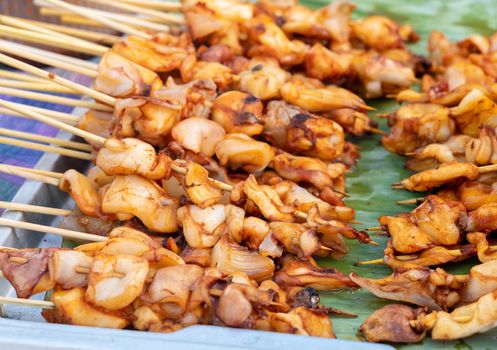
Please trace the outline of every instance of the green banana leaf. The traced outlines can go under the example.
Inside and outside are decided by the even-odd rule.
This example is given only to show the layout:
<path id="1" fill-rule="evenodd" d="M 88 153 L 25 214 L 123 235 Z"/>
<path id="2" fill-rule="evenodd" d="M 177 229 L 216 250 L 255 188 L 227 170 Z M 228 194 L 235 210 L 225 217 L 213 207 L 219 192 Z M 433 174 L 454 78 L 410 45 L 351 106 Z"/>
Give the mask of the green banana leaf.
<path id="1" fill-rule="evenodd" d="M 358 5 L 353 16 L 357 18 L 375 14 L 388 16 L 402 23 L 410 23 L 423 39 L 411 47 L 417 54 L 426 54 L 426 41 L 430 32 L 436 30 L 443 32 L 452 40 L 459 40 L 471 34 L 489 35 L 497 30 L 497 4 L 495 0 L 411 0 L 407 1 L 397 0 L 352 0 Z M 370 137 L 351 140 L 362 148 L 360 161 L 351 173 L 347 177 L 347 191 L 351 196 L 346 203 L 357 211 L 357 219 L 365 224 L 361 228 L 378 226 L 377 217 L 408 211 L 413 208 L 394 204 L 399 200 L 415 197 L 417 195 L 403 191 L 391 190 L 391 184 L 399 181 L 411 173 L 403 168 L 403 158 L 389 153 L 381 146 L 378 135 Z M 338 339 L 363 340 L 358 332 L 358 328 L 366 317 L 373 311 L 388 303 L 364 291 L 351 292 L 321 293 L 322 302 L 326 305 L 358 314 L 358 318 L 347 318 L 333 317 L 333 323 Z M 353 266 L 353 262 L 381 258 L 386 239 L 373 233 L 372 238 L 380 243 L 380 247 L 349 241 L 350 253 L 341 260 L 323 259 L 317 262 L 322 265 L 335 267 L 343 273 L 355 272 L 366 277 L 377 278 L 390 274 L 392 270 L 381 265 Z M 459 341 L 441 342 L 427 339 L 417 345 L 402 345 L 397 347 L 404 349 L 418 349 L 422 348 L 437 349 L 494 349 L 496 343 L 497 329 Z M 369 114 L 380 123 L 382 130 L 388 130 L 384 121 L 373 117 L 377 113 L 387 113 L 397 109 L 396 103 L 391 100 L 375 100 L 367 102 L 378 110 Z M 471 260 L 452 266 L 446 266 L 450 272 L 465 273 L 478 261 Z M 305 5 L 317 7 L 327 4 L 329 0 L 300 0 Z"/>

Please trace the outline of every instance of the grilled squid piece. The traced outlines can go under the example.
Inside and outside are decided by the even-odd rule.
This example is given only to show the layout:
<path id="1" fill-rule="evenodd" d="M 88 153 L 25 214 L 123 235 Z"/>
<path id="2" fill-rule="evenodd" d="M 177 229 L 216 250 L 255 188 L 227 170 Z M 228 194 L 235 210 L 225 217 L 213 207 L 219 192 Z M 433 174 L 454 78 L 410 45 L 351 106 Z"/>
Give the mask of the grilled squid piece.
<path id="1" fill-rule="evenodd" d="M 90 271 L 93 264 L 93 258 L 80 251 L 72 250 L 65 250 L 62 249 L 54 251 L 49 263 L 49 269 L 50 277 L 58 287 L 65 289 L 80 288 L 88 286 L 88 274 L 84 273 L 78 273 L 77 269 Z"/>
<path id="2" fill-rule="evenodd" d="M 469 163 L 464 163 L 454 162 L 440 165 L 438 168 L 426 170 L 401 181 L 402 185 L 409 191 L 417 191 L 421 192 L 433 188 L 442 186 L 446 184 L 456 182 L 459 180 L 466 179 L 472 181 L 477 179 L 480 175 L 478 167 Z"/>
<path id="3" fill-rule="evenodd" d="M 59 188 L 70 195 L 76 203 L 78 207 L 85 215 L 93 217 L 99 217 L 102 213 L 101 206 L 97 191 L 93 184 L 87 177 L 73 169 L 70 169 L 64 173 L 59 184 Z"/>
<path id="4" fill-rule="evenodd" d="M 113 45 L 111 52 L 126 58 L 131 61 L 154 72 L 169 72 L 179 68 L 181 64 L 189 55 L 194 54 L 195 49 L 192 43 L 190 36 L 186 33 L 176 36 L 165 33 L 160 33 L 155 36 L 153 40 L 147 40 L 138 36 L 130 35 L 124 40 L 118 42 Z"/>
<path id="5" fill-rule="evenodd" d="M 466 304 L 476 301 L 481 297 L 486 294 L 497 290 L 497 281 L 495 277 L 497 270 L 497 260 L 490 260 L 490 261 L 474 266 L 470 270 L 466 285 L 463 288 L 462 293 L 462 302 Z"/>
<path id="6" fill-rule="evenodd" d="M 237 78 L 229 67 L 217 62 L 198 61 L 189 70 L 185 70 L 182 72 L 189 72 L 187 73 L 182 73 L 182 77 L 184 81 L 189 82 L 193 80 L 213 80 L 219 90 L 223 91 L 228 90 L 233 85 Z"/>
<path id="7" fill-rule="evenodd" d="M 167 103 L 180 109 L 180 119 L 183 119 L 191 117 L 203 117 L 208 118 L 211 110 L 209 102 L 212 102 L 216 96 L 216 84 L 211 79 L 203 80 L 195 80 L 185 84 L 177 84 L 172 77 L 169 77 L 162 88 L 152 91 L 151 96 L 153 97 Z"/>
<path id="8" fill-rule="evenodd" d="M 329 80 L 333 82 L 340 83 L 344 81 L 347 77 L 351 76 L 353 72 L 352 68 L 353 54 L 346 52 L 335 52 L 328 49 L 320 43 L 316 43 L 312 47 L 306 54 L 305 61 L 306 72 L 308 76 L 321 80 Z"/>
<path id="9" fill-rule="evenodd" d="M 262 100 L 272 99 L 281 97 L 281 88 L 291 77 L 290 73 L 281 68 L 276 60 L 268 57 L 255 57 L 250 60 L 247 69 L 240 72 L 238 86 L 241 91 L 246 92 Z"/>
<path id="10" fill-rule="evenodd" d="M 118 101 L 115 109 L 116 125 L 113 131 L 113 135 L 118 138 L 129 137 L 137 137 L 155 146 L 161 146 L 165 144 L 174 125 L 178 123 L 180 119 L 180 114 L 182 106 L 152 97 L 143 97 L 141 98 L 129 98 Z"/>
<path id="11" fill-rule="evenodd" d="M 117 176 L 108 189 L 104 192 L 102 200 L 102 212 L 115 214 L 121 220 L 128 220 L 135 216 L 141 220 L 148 229 L 161 233 L 171 233 L 177 231 L 177 226 L 176 213 L 178 206 L 178 200 L 169 196 L 154 182 L 139 176 L 133 175 L 127 176 Z"/>
<path id="12" fill-rule="evenodd" d="M 230 91 L 221 95 L 213 102 L 212 115 L 212 120 L 223 126 L 227 133 L 242 133 L 251 136 L 261 134 L 264 129 L 264 123 L 262 119 L 263 109 L 263 104 L 258 98 L 249 94 L 237 91 Z"/>
<path id="13" fill-rule="evenodd" d="M 487 234 L 480 232 L 471 232 L 466 235 L 467 241 L 476 246 L 477 255 L 480 262 L 484 263 L 492 261 L 497 259 L 497 253 L 491 249 L 490 244 L 487 239 Z"/>
<path id="14" fill-rule="evenodd" d="M 495 133 L 495 129 L 487 127 L 482 127 L 479 132 L 478 138 L 472 140 L 466 145 L 465 160 L 473 164 L 480 165 L 497 164 L 497 137 Z"/>
<path id="15" fill-rule="evenodd" d="M 314 206 L 316 206 L 320 217 L 325 220 L 335 219 L 341 221 L 350 221 L 355 219 L 355 211 L 351 208 L 343 206 L 334 206 L 317 197 L 316 197 L 304 188 L 291 181 L 282 181 L 272 186 L 278 193 L 284 204 L 290 206 L 294 206 L 298 211 L 307 212 Z"/>
<path id="16" fill-rule="evenodd" d="M 297 5 L 291 7 L 284 12 L 284 23 L 282 27 L 285 32 L 291 34 L 297 34 L 318 39 L 325 39 L 331 41 L 333 48 L 338 49 L 348 49 L 350 45 L 349 41 L 350 33 L 350 22 L 352 13 L 356 4 L 338 1 L 330 4 L 317 10 L 313 10 Z"/>
<path id="17" fill-rule="evenodd" d="M 195 204 L 201 208 L 205 208 L 218 203 L 222 199 L 223 193 L 221 189 L 213 183 L 213 182 L 209 177 L 208 171 L 200 165 L 194 162 L 187 162 L 185 167 L 186 171 L 184 179 L 184 187 L 189 199 Z"/>
<path id="18" fill-rule="evenodd" d="M 410 321 L 415 321 L 427 314 L 424 308 L 414 309 L 408 306 L 399 304 L 389 304 L 373 312 L 361 325 L 360 330 L 366 338 L 368 342 L 381 342 L 404 343 L 416 343 L 424 339 L 427 332 L 423 329 L 419 330 L 411 327 Z"/>
<path id="19" fill-rule="evenodd" d="M 466 95 L 456 107 L 450 109 L 450 113 L 457 123 L 462 132 L 467 135 L 475 137 L 478 137 L 480 131 L 480 127 L 485 126 L 489 127 L 493 129 L 497 127 L 497 123 L 495 116 L 497 113 L 497 104 L 479 90 L 474 89 Z"/>
<path id="20" fill-rule="evenodd" d="M 278 221 L 291 222 L 295 220 L 293 215 L 294 209 L 285 205 L 284 204 L 276 191 L 271 187 L 267 185 L 258 185 L 256 178 L 251 174 L 246 180 L 238 184 L 231 193 L 231 199 L 233 203 L 242 203 L 246 198 L 255 205 L 265 218 L 271 221 Z"/>
<path id="21" fill-rule="evenodd" d="M 297 65 L 303 62 L 305 54 L 308 49 L 307 45 L 301 41 L 297 40 L 290 40 L 282 29 L 277 24 L 273 22 L 271 18 L 265 15 L 260 15 L 245 23 L 248 30 L 249 37 L 255 44 L 249 48 L 248 56 L 268 56 L 276 58 L 281 65 Z"/>
<path id="22" fill-rule="evenodd" d="M 112 136 L 112 134 L 118 121 L 113 114 L 107 112 L 103 112 L 90 109 L 85 113 L 81 116 L 78 122 L 77 127 L 90 133 L 95 135 L 100 136 L 106 139 Z M 102 146 L 101 144 L 96 142 L 89 139 L 84 140 L 91 145 L 95 149 L 99 150 Z"/>
<path id="23" fill-rule="evenodd" d="M 311 89 L 296 81 L 287 82 L 282 88 L 281 92 L 283 99 L 289 103 L 293 104 L 311 112 L 325 112 L 333 109 L 348 108 L 358 110 L 367 110 L 372 108 L 367 106 L 361 98 L 353 93 L 345 89 L 330 85 L 320 89 Z"/>
<path id="24" fill-rule="evenodd" d="M 431 338 L 437 340 L 449 340 L 465 338 L 477 333 L 483 333 L 497 326 L 497 290 L 483 296 L 473 303 L 463 306 L 458 307 L 450 313 L 442 311 L 433 312 L 420 319 L 418 325 L 426 329 L 431 330 Z"/>
<path id="25" fill-rule="evenodd" d="M 130 323 L 127 319 L 120 315 L 111 311 L 105 311 L 97 307 L 86 301 L 84 288 L 76 288 L 67 290 L 55 290 L 49 299 L 55 304 L 55 310 L 47 309 L 42 312 L 43 317 L 49 322 L 53 323 L 70 324 L 82 326 L 88 326 L 106 328 L 123 329 Z"/>
<path id="26" fill-rule="evenodd" d="M 118 175 L 140 175 L 149 179 L 155 180 L 169 177 L 170 173 L 171 159 L 166 155 L 162 153 L 157 154 L 154 148 L 149 144 L 138 139 L 132 138 L 119 139 L 113 138 L 105 140 L 104 147 L 97 153 L 96 163 L 104 173 L 109 176 Z"/>
<path id="27" fill-rule="evenodd" d="M 274 262 L 269 258 L 264 256 L 257 252 L 248 250 L 248 249 L 233 242 L 229 241 L 227 237 L 222 237 L 216 244 L 212 251 L 212 266 L 215 267 L 224 274 L 231 274 L 237 272 L 243 272 L 249 277 L 259 282 L 272 278 L 275 267 Z"/>
<path id="28" fill-rule="evenodd" d="M 473 211 L 486 204 L 495 203 L 497 202 L 497 185 L 493 185 L 493 182 L 489 185 L 479 182 L 470 181 L 466 181 L 457 188 L 457 195 L 460 201 L 464 204 L 468 211 Z"/>
<path id="29" fill-rule="evenodd" d="M 228 134 L 219 142 L 214 146 L 216 155 L 221 165 L 228 165 L 230 168 L 235 169 L 241 168 L 250 173 L 258 172 L 264 170 L 273 159 L 275 154 L 271 146 L 266 143 L 255 140 L 248 135 L 237 133 L 232 134 Z"/>
<path id="30" fill-rule="evenodd" d="M 315 252 L 319 250 L 321 245 L 317 235 L 315 229 L 298 223 L 276 222 L 270 222 L 269 225 L 272 237 L 273 237 L 285 247 L 285 251 L 296 255 L 301 259 L 306 260 L 310 258 Z"/>
<path id="31" fill-rule="evenodd" d="M 337 109 L 329 112 L 325 114 L 326 117 L 331 119 L 337 123 L 343 128 L 345 132 L 355 136 L 361 136 L 369 132 L 373 128 L 377 128 L 377 123 L 370 119 L 367 114 L 353 109 L 344 108 L 342 109 Z"/>
<path id="32" fill-rule="evenodd" d="M 370 48 L 379 51 L 384 51 L 390 49 L 399 48 L 403 47 L 403 42 L 408 41 L 413 42 L 418 40 L 419 38 L 409 25 L 400 25 L 388 18 L 383 16 L 371 16 L 351 23 L 352 36 L 358 39 Z"/>
<path id="33" fill-rule="evenodd" d="M 461 300 L 459 290 L 463 285 L 466 280 L 466 276 L 460 276 L 449 274 L 439 267 L 435 270 L 431 270 L 427 268 L 418 268 L 405 271 L 395 272 L 387 277 L 376 279 L 365 278 L 361 277 L 355 273 L 350 273 L 350 278 L 362 288 L 380 298 L 411 303 L 417 305 L 426 307 L 431 310 L 445 310 L 454 306 Z"/>
<path id="34" fill-rule="evenodd" d="M 184 120 L 179 123 L 173 128 L 171 133 L 172 137 L 175 141 L 179 142 L 182 147 L 195 153 L 201 153 L 209 157 L 213 156 L 215 154 L 216 146 L 222 141 L 225 136 L 225 132 L 222 126 L 217 123 L 205 118 L 196 117 L 192 117 Z"/>
<path id="35" fill-rule="evenodd" d="M 415 104 L 410 107 L 402 107 L 391 117 L 389 122 L 392 126 L 390 134 L 383 137 L 381 141 L 384 147 L 388 150 L 395 153 L 402 154 L 415 151 L 418 148 L 431 143 L 444 142 L 454 135 L 456 130 L 456 123 L 453 119 L 449 117 L 449 111 L 447 108 L 433 104 Z"/>
<path id="36" fill-rule="evenodd" d="M 463 204 L 456 201 L 446 201 L 435 195 L 429 195 L 423 203 L 410 213 L 400 214 L 396 217 L 388 216 L 383 216 L 379 218 L 379 222 L 386 227 L 392 239 L 393 246 L 397 252 L 409 254 L 438 245 L 450 245 L 457 244 L 461 238 L 461 231 L 458 224 L 460 219 L 466 212 Z"/>
<path id="37" fill-rule="evenodd" d="M 3 275 L 11 284 L 14 288 L 18 298 L 28 298 L 35 294 L 49 290 L 54 287 L 54 282 L 49 273 L 49 264 L 53 254 L 56 249 L 52 248 L 46 249 L 37 249 L 0 249 L 0 269 Z"/>
<path id="38" fill-rule="evenodd" d="M 475 232 L 479 231 L 486 232 L 492 231 L 497 229 L 497 203 L 490 203 L 484 205 L 469 213 L 467 219 L 465 230 L 469 232 Z"/>
<path id="39" fill-rule="evenodd" d="M 296 286 L 313 288 L 319 291 L 334 291 L 344 289 L 356 288 L 357 286 L 350 278 L 337 271 L 336 269 L 328 267 L 324 268 L 318 267 L 312 259 L 308 261 L 302 261 L 290 255 L 288 255 L 283 258 L 282 267 L 275 272 L 274 281 L 283 287 L 289 287 Z"/>
<path id="40" fill-rule="evenodd" d="M 188 205 L 179 208 L 177 213 L 178 223 L 183 229 L 183 234 L 189 246 L 195 248 L 208 248 L 213 247 L 222 236 L 227 234 L 233 241 L 241 241 L 241 233 L 243 229 L 243 223 L 245 214 L 244 210 L 233 205 L 226 205 L 219 204 L 204 208 L 200 208 L 194 205 Z"/>
<path id="41" fill-rule="evenodd" d="M 98 70 L 98 74 L 94 81 L 94 88 L 99 91 L 114 97 L 125 98 L 137 95 L 144 96 L 148 96 L 152 90 L 159 89 L 163 84 L 159 76 L 153 71 L 134 63 L 126 58 L 111 51 L 107 51 L 102 57 L 99 63 Z"/>
<path id="42" fill-rule="evenodd" d="M 390 94 L 395 94 L 410 87 L 416 80 L 414 70 L 410 67 L 402 63 L 389 58 L 383 55 L 372 53 L 355 56 L 352 61 L 352 66 L 354 71 L 358 76 L 364 88 L 366 98 L 375 98 Z"/>
<path id="43" fill-rule="evenodd" d="M 280 153 L 274 159 L 272 165 L 275 171 L 282 177 L 297 183 L 302 182 L 310 183 L 321 190 L 334 185 L 334 180 L 347 171 L 345 165 L 338 163 L 326 163 L 318 159 L 307 157 L 297 156 L 287 153 Z"/>
<path id="44" fill-rule="evenodd" d="M 95 257 L 88 278 L 88 287 L 86 293 L 86 299 L 94 305 L 110 310 L 119 310 L 133 303 L 136 298 L 141 295 L 145 285 L 145 281 L 148 275 L 149 267 L 148 262 L 143 258 L 127 255 L 121 255 L 109 256 L 102 255 Z"/>

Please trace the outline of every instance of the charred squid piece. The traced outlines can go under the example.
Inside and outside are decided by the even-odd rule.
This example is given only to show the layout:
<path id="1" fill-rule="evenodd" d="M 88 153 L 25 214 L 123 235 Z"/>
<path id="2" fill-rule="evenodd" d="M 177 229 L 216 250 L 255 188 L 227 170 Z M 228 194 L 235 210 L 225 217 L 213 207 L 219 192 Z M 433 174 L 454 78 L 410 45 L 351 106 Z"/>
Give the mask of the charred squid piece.
<path id="1" fill-rule="evenodd" d="M 389 276 L 379 279 L 371 279 L 361 277 L 355 273 L 350 273 L 350 279 L 362 288 L 366 289 L 371 293 L 380 298 L 411 303 L 417 305 L 426 307 L 431 310 L 445 310 L 451 308 L 461 301 L 460 290 L 466 281 L 466 275 L 460 276 L 449 274 L 439 267 L 435 270 L 431 270 L 427 268 L 419 267 L 416 269 L 412 269 L 405 271 L 395 271 Z"/>
<path id="2" fill-rule="evenodd" d="M 482 296 L 486 294 L 497 290 L 497 281 L 495 277 L 497 269 L 497 260 L 491 260 L 472 267 L 469 273 L 466 284 L 463 288 L 461 293 L 462 297 L 462 303 L 467 304 L 478 300 Z"/>
<path id="3" fill-rule="evenodd" d="M 325 116 L 333 120 L 342 126 L 345 132 L 355 136 L 362 136 L 369 132 L 373 128 L 377 128 L 377 123 L 370 119 L 367 114 L 353 109 L 344 108 L 340 109 L 333 110 L 325 114 Z"/>
<path id="4" fill-rule="evenodd" d="M 490 203 L 484 205 L 469 213 L 467 217 L 467 221 L 464 229 L 468 232 L 475 232 L 479 231 L 484 232 L 488 232 L 493 231 L 497 229 L 497 203 Z"/>
<path id="5" fill-rule="evenodd" d="M 140 96 L 148 96 L 151 91 L 161 88 L 163 84 L 159 76 L 153 71 L 141 66 L 114 52 L 109 51 L 104 54 L 99 63 L 98 68 L 98 74 L 94 82 L 94 88 L 103 93 L 119 98 L 125 98 L 137 95 Z"/>
<path id="6" fill-rule="evenodd" d="M 209 172 L 202 166 L 196 163 L 188 161 L 185 166 L 186 172 L 184 178 L 184 187 L 189 199 L 195 204 L 201 208 L 209 207 L 220 202 L 222 198 L 223 194 L 222 190 L 217 186 L 214 183 L 209 177 Z"/>
<path id="7" fill-rule="evenodd" d="M 480 175 L 478 167 L 469 163 L 454 162 L 443 164 L 436 168 L 423 171 L 401 181 L 402 186 L 408 190 L 422 192 L 427 190 L 463 180 L 468 180 L 472 181 L 477 179 Z"/>
<path id="8" fill-rule="evenodd" d="M 382 225 L 387 227 L 387 231 L 392 238 L 392 245 L 396 251 L 408 254 L 417 252 L 434 246 L 441 245 L 450 246 L 458 243 L 461 239 L 461 229 L 459 225 L 459 220 L 466 214 L 466 210 L 461 202 L 453 201 L 447 201 L 435 195 L 431 195 L 426 197 L 425 201 L 410 213 L 399 214 L 397 217 L 386 216 L 380 217 L 379 221 Z"/>
<path id="9" fill-rule="evenodd" d="M 281 259 L 281 267 L 275 272 L 274 281 L 284 288 L 296 286 L 303 287 L 310 287 L 320 291 L 332 291 L 344 289 L 356 288 L 357 286 L 350 278 L 344 275 L 333 268 L 321 267 L 317 266 L 313 260 L 305 261 L 300 260 L 294 256 L 290 255 L 287 255 Z"/>
<path id="10" fill-rule="evenodd" d="M 195 50 L 190 35 L 186 33 L 176 36 L 166 33 L 159 33 L 151 40 L 147 40 L 138 36 L 131 35 L 113 45 L 111 52 L 126 58 L 131 61 L 154 72 L 170 72 L 179 68 L 184 60 L 190 55 L 194 54 Z"/>
<path id="11" fill-rule="evenodd" d="M 490 244 L 488 241 L 486 233 L 478 232 L 471 232 L 466 235 L 466 239 L 472 244 L 476 247 L 476 252 L 479 260 L 483 263 L 489 262 L 497 259 L 497 251 L 491 249 Z"/>
<path id="12" fill-rule="evenodd" d="M 118 121 L 112 113 L 105 112 L 93 110 L 89 110 L 81 116 L 78 122 L 77 127 L 90 133 L 95 135 L 100 136 L 106 139 L 111 137 Z M 97 150 L 101 148 L 102 144 L 89 139 L 85 139 L 85 141 Z"/>
<path id="13" fill-rule="evenodd" d="M 119 220 L 123 221 L 131 219 L 135 216 L 140 219 L 147 228 L 153 231 L 161 233 L 169 233 L 176 232 L 178 227 L 176 217 L 176 213 L 178 206 L 178 200 L 166 194 L 164 190 L 154 182 L 136 175 L 129 175 L 127 176 L 117 176 L 110 186 L 103 191 L 102 198 L 102 211 L 107 214 L 115 214 Z"/>
<path id="14" fill-rule="evenodd" d="M 478 138 L 472 139 L 466 146 L 465 158 L 466 162 L 469 162 L 476 165 L 482 165 L 497 164 L 497 137 L 495 133 L 495 129 L 488 127 L 482 126 L 479 132 Z"/>
<path id="15" fill-rule="evenodd" d="M 49 290 L 53 288 L 55 283 L 49 273 L 49 262 L 54 253 L 57 248 L 43 249 L 35 248 L 37 249 L 0 249 L 0 268 L 3 275 L 11 284 L 14 288 L 18 298 L 28 298 L 35 294 Z"/>
<path id="16" fill-rule="evenodd" d="M 220 91 L 230 90 L 236 81 L 238 81 L 238 77 L 232 72 L 231 68 L 220 63 L 216 62 L 196 61 L 192 66 L 182 70 L 182 78 L 185 82 L 189 82 L 197 80 L 212 80 Z"/>
<path id="17" fill-rule="evenodd" d="M 175 103 L 172 103 L 152 97 L 142 97 L 140 98 L 129 98 L 118 101 L 115 111 L 116 121 L 116 125 L 113 131 L 113 136 L 119 138 L 128 138 L 137 137 L 155 146 L 163 146 L 167 142 L 170 133 L 174 126 L 179 122 L 182 106 Z"/>
<path id="18" fill-rule="evenodd" d="M 415 309 L 405 305 L 397 304 L 389 304 L 373 312 L 361 325 L 360 330 L 366 338 L 368 342 L 381 342 L 404 343 L 418 343 L 426 337 L 426 329 L 419 330 L 415 328 L 411 327 L 411 321 L 415 321 L 420 318 L 422 319 L 426 314 L 426 309 L 422 308 Z"/>
<path id="19" fill-rule="evenodd" d="M 497 125 L 494 117 L 497 112 L 497 104 L 482 93 L 480 90 L 474 89 L 465 96 L 458 105 L 459 106 L 450 109 L 450 114 L 454 119 L 463 133 L 474 137 L 478 137 L 480 130 L 479 130 L 481 126 L 486 126 L 494 129 Z"/>
<path id="20" fill-rule="evenodd" d="M 239 74 L 239 78 L 238 87 L 241 91 L 246 92 L 262 100 L 281 98 L 281 88 L 290 78 L 292 74 L 281 68 L 277 60 L 273 58 L 265 56 L 261 57 L 257 56 L 251 59 L 246 67 Z"/>
<path id="21" fill-rule="evenodd" d="M 335 52 L 328 49 L 320 43 L 315 43 L 306 54 L 305 61 L 306 72 L 308 76 L 321 80 L 329 80 L 335 83 L 341 83 L 354 74 L 352 67 L 353 54 L 346 52 Z"/>
<path id="22" fill-rule="evenodd" d="M 93 217 L 103 217 L 104 215 L 101 208 L 101 202 L 96 188 L 93 183 L 91 183 L 87 177 L 73 169 L 70 169 L 64 173 L 59 184 L 59 188 L 63 191 L 69 194 L 83 214 Z"/>
<path id="23" fill-rule="evenodd" d="M 250 173 L 255 173 L 264 170 L 273 159 L 275 155 L 273 148 L 269 144 L 255 140 L 248 135 L 237 133 L 227 134 L 215 147 L 215 153 L 221 165 L 227 165 L 233 169 L 241 168 Z"/>
<path id="24" fill-rule="evenodd" d="M 449 246 L 451 247 L 437 246 L 422 250 L 416 254 L 404 255 L 398 255 L 397 256 L 390 239 L 387 243 L 387 247 L 384 251 L 384 263 L 394 269 L 415 269 L 419 267 L 439 266 L 448 263 L 456 262 L 464 260 L 475 255 L 476 252 L 475 243 L 461 246 Z"/>
<path id="25" fill-rule="evenodd" d="M 261 134 L 264 129 L 264 123 L 262 118 L 263 110 L 263 103 L 257 98 L 249 94 L 237 91 L 229 91 L 217 97 L 213 103 L 212 114 L 212 120 L 222 125 L 227 133 L 241 133 L 252 136 Z"/>
<path id="26" fill-rule="evenodd" d="M 171 170 L 171 160 L 166 154 L 162 153 L 157 154 L 154 148 L 149 144 L 138 139 L 132 138 L 119 139 L 115 138 L 110 138 L 105 141 L 104 146 L 97 154 L 96 163 L 107 176 L 122 175 L 140 175 L 149 179 L 155 180 L 169 177 Z"/>
<path id="27" fill-rule="evenodd" d="M 315 229 L 302 224 L 283 222 L 270 222 L 269 225 L 271 231 L 270 234 L 284 247 L 286 252 L 297 255 L 301 260 L 307 260 L 317 251 L 321 248 L 321 245 Z"/>

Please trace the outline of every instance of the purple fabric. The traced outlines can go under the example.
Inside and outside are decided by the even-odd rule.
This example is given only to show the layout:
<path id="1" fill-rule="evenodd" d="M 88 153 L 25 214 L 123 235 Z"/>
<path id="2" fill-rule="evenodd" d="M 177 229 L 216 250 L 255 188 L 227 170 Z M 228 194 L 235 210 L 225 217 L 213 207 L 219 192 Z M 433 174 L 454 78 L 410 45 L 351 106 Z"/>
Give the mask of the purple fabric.
<path id="1" fill-rule="evenodd" d="M 35 166 L 43 154 L 42 152 L 11 146 L 0 144 L 0 163 L 5 164 L 9 164 L 31 168 Z M 56 135 L 58 131 L 56 128 L 47 125 L 33 120 L 18 117 L 2 115 L 0 113 L 0 127 L 15 130 L 28 132 L 52 137 Z M 10 201 L 23 183 L 25 179 L 18 177 L 4 174 L 0 174 L 0 200 L 5 201 Z M 72 113 L 73 107 L 64 105 L 59 105 L 42 101 L 38 101 L 8 96 L 0 96 L 1 99 L 34 106 L 53 110 L 68 113 Z M 83 76 L 58 70 L 52 70 L 57 74 L 71 80 L 85 85 L 89 85 L 91 81 L 88 77 Z M 80 95 L 62 94 L 54 94 L 53 95 L 65 96 L 72 98 L 80 98 Z"/>

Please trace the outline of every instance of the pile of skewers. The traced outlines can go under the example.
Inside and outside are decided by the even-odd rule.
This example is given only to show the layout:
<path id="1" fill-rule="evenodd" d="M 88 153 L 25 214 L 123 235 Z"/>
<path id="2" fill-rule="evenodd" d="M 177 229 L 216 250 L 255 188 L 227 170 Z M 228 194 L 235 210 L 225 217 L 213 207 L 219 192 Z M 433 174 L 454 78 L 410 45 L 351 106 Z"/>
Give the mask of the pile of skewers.
<path id="1" fill-rule="evenodd" d="M 393 269 L 393 274 L 375 281 L 352 274 L 351 279 L 361 287 L 382 298 L 410 303 L 420 307 L 415 309 L 405 305 L 392 304 L 375 311 L 362 325 L 361 330 L 369 341 L 419 342 L 430 332 L 433 339 L 445 340 L 463 338 L 495 327 L 497 320 L 497 296 L 495 278 L 497 263 L 496 245 L 492 245 L 491 233 L 496 230 L 497 197 L 496 185 L 497 142 L 495 131 L 497 124 L 496 73 L 496 35 L 485 37 L 475 35 L 454 44 L 448 41 L 443 34 L 436 32 L 431 34 L 429 45 L 431 72 L 422 77 L 420 91 L 406 90 L 397 94 L 397 101 L 406 103 L 387 118 L 392 130 L 382 140 L 384 146 L 391 151 L 408 157 L 406 168 L 419 172 L 395 184 L 392 188 L 428 193 L 423 197 L 398 203 L 419 205 L 413 211 L 395 216 L 385 216 L 378 218 L 381 226 L 373 229 L 383 230 L 390 236 L 383 258 L 358 264 L 384 263 Z M 444 270 L 441 265 L 464 260 L 476 255 L 481 264 L 473 266 L 466 275 L 454 275 Z"/>
<path id="2" fill-rule="evenodd" d="M 68 193 L 77 204 L 74 211 L 4 203 L 2 207 L 65 216 L 61 229 L 0 218 L 2 225 L 61 235 L 67 239 L 90 242 L 71 249 L 0 249 L 0 268 L 21 298 L 53 290 L 43 315 L 50 322 L 168 332 L 194 324 L 211 324 L 328 337 L 335 337 L 328 314 L 352 315 L 320 305 L 317 292 L 358 288 L 356 283 L 335 269 L 319 267 L 312 257 L 339 257 L 348 253 L 345 238 L 375 245 L 367 233 L 354 228 L 355 211 L 345 205 L 345 175 L 360 156 L 355 145 L 345 140 L 346 133 L 355 136 L 381 132 L 366 114 L 371 109 L 355 92 L 374 98 L 399 92 L 409 87 L 426 69 L 424 60 L 412 54 L 404 45 L 418 38 L 411 28 L 379 15 L 352 22 L 353 4 L 337 2 L 316 11 L 290 2 L 184 1 L 180 7 L 171 6 L 171 11 L 182 11 L 185 18 L 125 1 L 105 2 L 145 16 L 117 15 L 54 0 L 41 0 L 39 4 L 83 16 L 129 35 L 123 39 L 80 31 L 60 32 L 58 26 L 43 27 L 36 35 L 30 30 L 37 24 L 4 16 L 2 35 L 101 56 L 98 64 L 3 40 L 0 51 L 92 77 L 93 88 L 86 87 L 1 53 L 0 62 L 31 74 L 0 89 L 1 93 L 90 108 L 81 118 L 0 100 L 0 106 L 14 114 L 35 119 L 82 137 L 89 144 L 3 130 L 0 142 L 95 162 L 86 176 L 71 168 L 60 174 L 0 164 L 0 171 L 53 185 Z M 23 89 L 76 93 L 92 97 L 95 101 L 56 97 Z M 21 77 L 15 73 L 5 72 L 4 77 Z M 32 140 L 54 144 L 47 147 Z"/>

